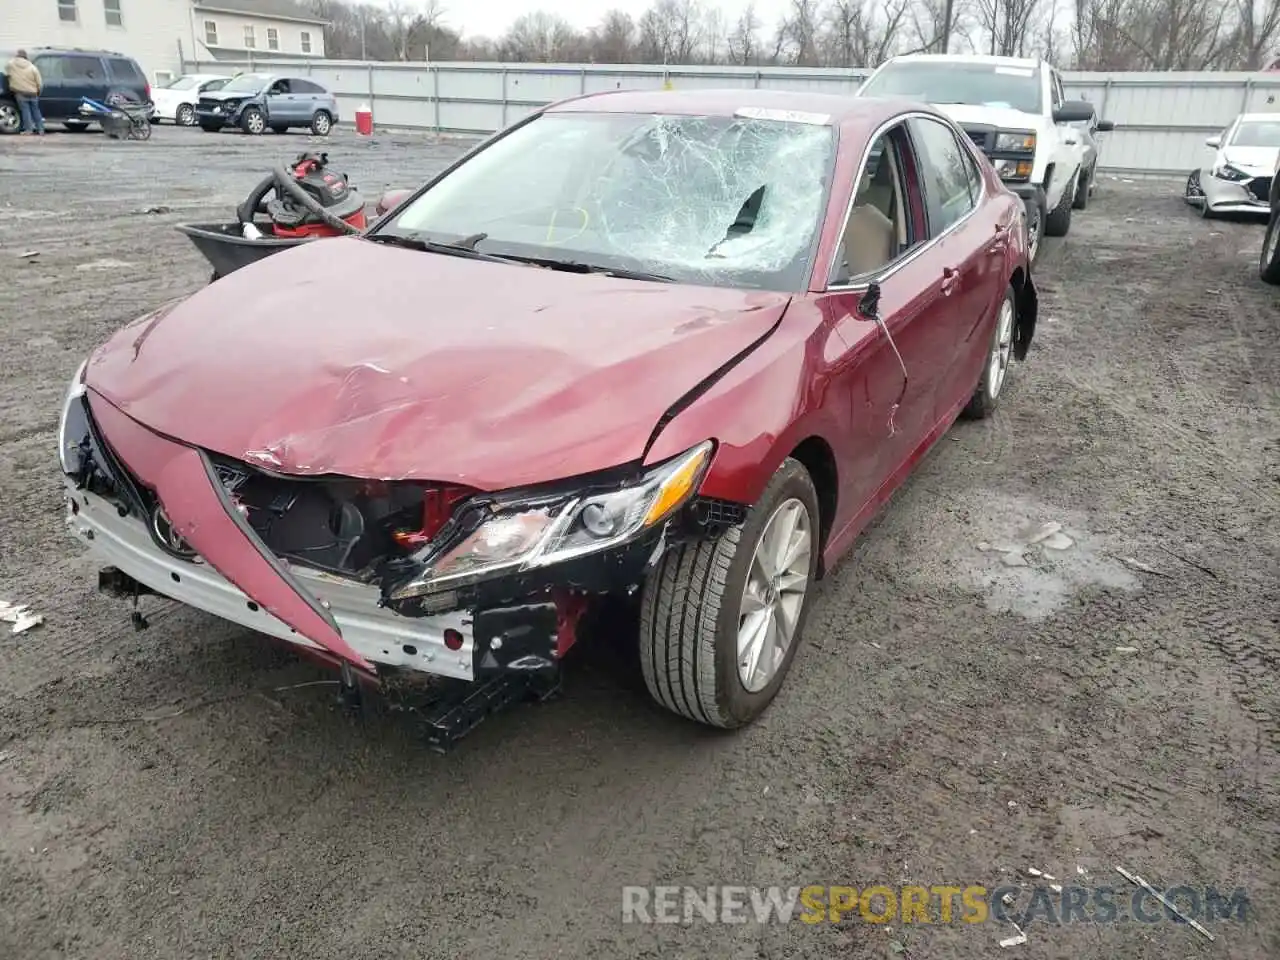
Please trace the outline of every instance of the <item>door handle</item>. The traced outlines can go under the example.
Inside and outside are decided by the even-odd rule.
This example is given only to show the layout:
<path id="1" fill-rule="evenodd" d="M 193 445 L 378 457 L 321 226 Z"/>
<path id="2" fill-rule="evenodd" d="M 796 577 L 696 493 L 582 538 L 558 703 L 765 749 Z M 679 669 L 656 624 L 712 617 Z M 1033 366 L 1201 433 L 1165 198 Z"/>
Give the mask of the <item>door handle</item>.
<path id="1" fill-rule="evenodd" d="M 941 291 L 944 296 L 950 296 L 955 290 L 958 284 L 960 275 L 958 269 L 951 267 L 944 267 L 942 272 Z"/>

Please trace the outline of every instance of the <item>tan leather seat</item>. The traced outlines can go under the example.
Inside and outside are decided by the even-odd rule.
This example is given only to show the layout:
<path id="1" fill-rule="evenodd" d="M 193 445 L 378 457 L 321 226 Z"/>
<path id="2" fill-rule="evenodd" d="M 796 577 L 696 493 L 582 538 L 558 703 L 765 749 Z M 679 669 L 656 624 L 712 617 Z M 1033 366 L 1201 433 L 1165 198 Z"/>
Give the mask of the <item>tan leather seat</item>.
<path id="1" fill-rule="evenodd" d="M 844 236 L 844 252 L 850 276 L 857 276 L 871 272 L 887 264 L 894 256 L 896 231 L 893 222 L 875 206 L 862 205 L 854 207 L 850 214 Z"/>

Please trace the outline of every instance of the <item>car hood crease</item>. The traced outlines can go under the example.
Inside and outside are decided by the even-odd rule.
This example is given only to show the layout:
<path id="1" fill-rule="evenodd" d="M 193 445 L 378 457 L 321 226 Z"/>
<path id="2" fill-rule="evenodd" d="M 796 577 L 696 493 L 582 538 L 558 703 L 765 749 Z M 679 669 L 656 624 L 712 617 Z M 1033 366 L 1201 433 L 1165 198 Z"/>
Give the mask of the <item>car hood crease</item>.
<path id="1" fill-rule="evenodd" d="M 284 252 L 237 271 L 175 306 L 123 329 L 92 356 L 86 382 L 132 418 L 163 435 L 283 474 L 450 481 L 489 490 L 575 476 L 638 460 L 664 411 L 724 364 L 773 329 L 790 300 L 787 294 L 636 281 L 485 262 L 376 245 L 356 239 L 329 239 Z"/>

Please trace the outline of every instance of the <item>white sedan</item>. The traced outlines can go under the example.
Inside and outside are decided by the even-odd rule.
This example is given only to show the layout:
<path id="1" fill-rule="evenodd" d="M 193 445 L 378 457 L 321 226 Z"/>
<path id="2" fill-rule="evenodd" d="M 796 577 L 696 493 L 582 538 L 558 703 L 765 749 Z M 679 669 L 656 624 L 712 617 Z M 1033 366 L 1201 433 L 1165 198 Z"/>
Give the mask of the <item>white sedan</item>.
<path id="1" fill-rule="evenodd" d="M 1221 134 L 1207 139 L 1205 144 L 1216 152 L 1211 165 L 1192 171 L 1188 178 L 1184 199 L 1208 218 L 1220 213 L 1246 213 L 1269 214 L 1271 185 L 1280 155 L 1280 113 L 1242 114 Z"/>
<path id="2" fill-rule="evenodd" d="M 155 110 L 152 121 L 168 121 L 185 126 L 192 126 L 196 122 L 195 105 L 202 93 L 221 89 L 231 78 L 227 76 L 210 74 L 187 74 L 179 77 L 165 86 L 153 89 L 152 94 Z"/>

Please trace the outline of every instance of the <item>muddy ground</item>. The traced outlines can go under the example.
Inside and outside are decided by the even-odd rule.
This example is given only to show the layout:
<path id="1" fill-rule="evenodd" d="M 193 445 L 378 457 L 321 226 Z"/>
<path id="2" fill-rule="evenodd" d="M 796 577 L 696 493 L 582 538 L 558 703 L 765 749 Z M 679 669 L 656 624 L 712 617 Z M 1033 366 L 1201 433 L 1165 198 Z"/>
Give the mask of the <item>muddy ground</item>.
<path id="1" fill-rule="evenodd" d="M 172 224 L 224 218 L 267 167 L 309 143 L 160 129 L 149 144 L 118 144 L 90 134 L 0 140 L 0 598 L 31 604 L 47 622 L 17 638 L 0 632 L 0 958 L 389 957 L 1046 958 L 1152 960 L 1280 956 L 1280 584 L 1277 543 L 1280 292 L 1256 280 L 1259 224 L 1202 222 L 1179 203 L 1176 183 L 1103 181 L 1091 207 L 1042 257 L 1042 329 L 993 422 L 957 425 L 821 590 L 804 647 L 780 699 L 755 727 L 717 736 L 661 712 L 603 656 L 586 650 L 572 662 L 562 700 L 495 717 L 447 757 L 426 752 L 397 716 L 344 717 L 322 670 L 209 617 L 180 609 L 135 634 L 121 605 L 94 593 L 94 568 L 64 530 L 54 447 L 56 412 L 67 380 L 90 348 L 141 311 L 205 284 L 208 266 Z M 1158 885 L 1248 889 L 1247 919 L 1206 921 L 1216 943 L 1176 923 L 1029 924 L 1026 943 L 1001 949 L 1009 924 L 776 924 L 651 926 L 621 923 L 622 886 L 654 884 L 1024 884 L 1032 866 L 1070 883 L 1124 887 L 1117 864 Z M 457 154 L 459 145 L 409 133 L 362 143 L 340 134 L 324 145 L 367 194 L 416 182 Z M 1064 552 L 1028 547 L 1029 566 L 1006 567 L 998 550 L 1029 526 L 1058 521 L 1075 543 Z"/>

